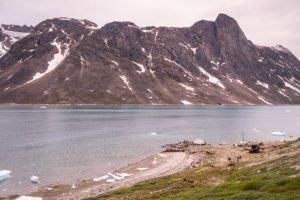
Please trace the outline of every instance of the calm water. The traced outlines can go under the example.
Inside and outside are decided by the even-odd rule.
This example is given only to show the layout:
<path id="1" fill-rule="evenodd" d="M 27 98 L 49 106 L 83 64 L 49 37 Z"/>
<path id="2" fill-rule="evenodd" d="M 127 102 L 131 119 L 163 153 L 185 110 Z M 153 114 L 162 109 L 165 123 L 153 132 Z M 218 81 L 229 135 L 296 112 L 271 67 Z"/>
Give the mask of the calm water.
<path id="1" fill-rule="evenodd" d="M 75 183 L 81 179 L 87 179 L 97 177 L 131 162 L 138 160 L 150 154 L 161 150 L 161 145 L 181 141 L 185 139 L 192 140 L 198 138 L 205 140 L 209 143 L 231 143 L 240 141 L 244 130 L 246 140 L 256 141 L 289 139 L 289 136 L 300 137 L 300 106 L 134 106 L 130 107 L 124 106 L 86 106 L 50 107 L 42 109 L 38 106 L 30 106 L 26 107 L 0 107 L 0 169 L 12 170 L 12 178 L 0 183 L 0 196 L 6 196 L 12 194 L 23 194 L 51 184 L 70 184 Z M 33 174 L 40 177 L 40 184 L 36 185 L 30 183 L 30 178 Z M 288 133 L 286 137 L 271 136 L 272 131 L 279 131 Z M 157 132 L 159 135 L 151 135 L 150 132 Z"/>

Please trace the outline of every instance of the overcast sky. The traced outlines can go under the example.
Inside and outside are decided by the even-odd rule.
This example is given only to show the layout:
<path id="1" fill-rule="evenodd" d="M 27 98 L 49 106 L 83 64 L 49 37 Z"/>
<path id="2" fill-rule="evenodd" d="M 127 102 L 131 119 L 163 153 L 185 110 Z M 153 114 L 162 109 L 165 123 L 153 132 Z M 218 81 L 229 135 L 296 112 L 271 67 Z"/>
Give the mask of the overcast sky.
<path id="1" fill-rule="evenodd" d="M 83 19 L 87 19 L 96 23 L 100 26 L 113 21 L 130 21 L 140 26 L 169 26 L 182 27 L 191 26 L 193 23 L 202 19 L 210 20 L 214 20 L 219 13 L 224 13 L 230 15 L 236 19 L 248 38 L 258 45 L 273 46 L 277 44 L 281 44 L 289 49 L 300 59 L 300 0 L 199 0 L 97 0 L 0 0 L 0 23 L 13 24 L 20 24 L 35 25 L 44 20 L 49 18 L 62 17 L 69 17 Z"/>

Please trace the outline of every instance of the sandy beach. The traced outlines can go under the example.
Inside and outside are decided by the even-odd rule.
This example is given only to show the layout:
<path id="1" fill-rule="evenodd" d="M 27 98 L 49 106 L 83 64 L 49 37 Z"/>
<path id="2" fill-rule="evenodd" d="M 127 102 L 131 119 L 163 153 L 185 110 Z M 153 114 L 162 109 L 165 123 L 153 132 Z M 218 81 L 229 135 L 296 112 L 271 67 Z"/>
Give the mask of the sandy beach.
<path id="1" fill-rule="evenodd" d="M 123 187 L 127 187 L 132 185 L 138 182 L 162 176 L 173 174 L 189 168 L 194 161 L 200 159 L 200 155 L 196 154 L 190 154 L 186 152 L 165 152 L 151 155 L 137 162 L 129 164 L 128 165 L 110 173 L 115 175 L 119 173 L 123 173 L 132 174 L 132 175 L 122 180 L 119 180 L 113 183 L 107 183 L 106 181 L 107 179 L 96 182 L 92 180 L 86 180 L 82 181 L 78 184 L 72 189 L 72 185 L 63 185 L 49 186 L 42 189 L 37 192 L 35 192 L 28 195 L 32 196 L 36 196 L 43 197 L 43 199 L 59 199 L 64 200 L 68 199 L 70 200 L 81 199 L 87 197 L 98 195 L 116 189 Z M 138 168 L 148 168 L 139 172 Z M 50 190 L 47 188 L 51 188 Z"/>

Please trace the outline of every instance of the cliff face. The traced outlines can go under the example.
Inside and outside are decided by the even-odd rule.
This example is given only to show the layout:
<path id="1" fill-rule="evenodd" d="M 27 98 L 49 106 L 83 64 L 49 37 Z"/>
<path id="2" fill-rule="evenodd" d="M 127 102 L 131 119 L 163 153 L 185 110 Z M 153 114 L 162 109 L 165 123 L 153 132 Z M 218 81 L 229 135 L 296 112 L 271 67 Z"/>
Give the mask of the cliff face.
<path id="1" fill-rule="evenodd" d="M 282 46 L 272 47 L 263 47 L 257 46 L 248 40 L 234 19 L 224 14 L 220 14 L 214 22 L 208 21 L 200 21 L 188 28 L 158 27 L 139 27 L 130 22 L 112 22 L 100 28 L 90 21 L 65 18 L 58 18 L 44 21 L 37 25 L 30 34 L 14 43 L 6 54 L 0 57 L 0 103 L 86 103 L 109 104 L 275 104 L 300 104 L 300 62 L 292 53 Z"/>

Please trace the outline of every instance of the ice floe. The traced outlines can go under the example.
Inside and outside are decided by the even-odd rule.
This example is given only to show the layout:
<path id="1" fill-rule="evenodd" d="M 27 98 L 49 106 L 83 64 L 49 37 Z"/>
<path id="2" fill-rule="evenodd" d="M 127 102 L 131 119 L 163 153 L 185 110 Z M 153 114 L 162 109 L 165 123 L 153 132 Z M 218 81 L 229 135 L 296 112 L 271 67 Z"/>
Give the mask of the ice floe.
<path id="1" fill-rule="evenodd" d="M 225 89 L 225 87 L 221 82 L 220 80 L 213 76 L 202 68 L 203 67 L 198 67 L 198 68 L 204 75 L 208 77 L 208 81 L 215 84 L 224 89 Z"/>
<path id="2" fill-rule="evenodd" d="M 108 173 L 108 175 L 112 177 L 116 180 L 120 180 L 124 179 L 124 177 L 118 176 L 111 173 Z"/>
<path id="3" fill-rule="evenodd" d="M 251 130 L 255 131 L 253 132 L 259 133 L 261 132 L 257 129 L 255 128 Z"/>
<path id="4" fill-rule="evenodd" d="M 155 160 L 151 163 L 154 165 L 155 165 L 159 162 L 156 160 Z"/>
<path id="5" fill-rule="evenodd" d="M 107 179 L 106 182 L 109 183 L 113 183 L 117 181 L 114 179 Z"/>
<path id="6" fill-rule="evenodd" d="M 37 183 L 39 182 L 39 177 L 37 176 L 31 176 L 31 179 L 30 177 L 31 182 L 36 184 Z"/>
<path id="7" fill-rule="evenodd" d="M 192 103 L 186 100 L 181 100 L 180 102 L 184 104 L 185 105 L 192 105 Z"/>
<path id="8" fill-rule="evenodd" d="M 151 132 L 150 135 L 151 135 L 155 136 L 159 134 L 156 132 Z"/>
<path id="9" fill-rule="evenodd" d="M 143 171 L 148 170 L 148 168 L 137 168 L 138 171 Z"/>
<path id="10" fill-rule="evenodd" d="M 103 175 L 105 176 L 98 177 L 93 179 L 94 182 L 96 182 L 107 179 L 108 178 L 110 177 L 107 175 Z"/>
<path id="11" fill-rule="evenodd" d="M 18 200 L 42 200 L 42 197 L 38 197 L 26 196 L 21 196 L 15 199 Z"/>
<path id="12" fill-rule="evenodd" d="M 164 154 L 160 153 L 158 153 L 158 156 L 163 157 L 163 158 L 168 157 Z"/>
<path id="13" fill-rule="evenodd" d="M 117 175 L 123 178 L 123 179 L 127 177 L 132 176 L 134 174 L 124 173 L 117 173 Z"/>
<path id="14" fill-rule="evenodd" d="M 274 136 L 285 136 L 286 134 L 287 133 L 279 132 L 272 132 L 271 134 Z"/>
<path id="15" fill-rule="evenodd" d="M 10 176 L 11 171 L 7 170 L 0 170 L 0 182 L 4 180 L 9 178 Z"/>

